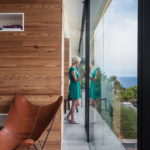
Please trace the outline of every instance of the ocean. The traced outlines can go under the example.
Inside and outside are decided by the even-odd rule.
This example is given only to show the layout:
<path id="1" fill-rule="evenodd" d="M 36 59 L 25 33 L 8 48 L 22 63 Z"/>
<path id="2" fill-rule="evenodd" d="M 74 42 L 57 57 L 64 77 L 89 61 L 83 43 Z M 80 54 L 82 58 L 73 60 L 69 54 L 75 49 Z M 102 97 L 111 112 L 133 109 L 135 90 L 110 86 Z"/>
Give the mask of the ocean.
<path id="1" fill-rule="evenodd" d="M 120 81 L 123 87 L 128 88 L 133 86 L 137 86 L 137 77 L 118 77 L 117 79 Z"/>

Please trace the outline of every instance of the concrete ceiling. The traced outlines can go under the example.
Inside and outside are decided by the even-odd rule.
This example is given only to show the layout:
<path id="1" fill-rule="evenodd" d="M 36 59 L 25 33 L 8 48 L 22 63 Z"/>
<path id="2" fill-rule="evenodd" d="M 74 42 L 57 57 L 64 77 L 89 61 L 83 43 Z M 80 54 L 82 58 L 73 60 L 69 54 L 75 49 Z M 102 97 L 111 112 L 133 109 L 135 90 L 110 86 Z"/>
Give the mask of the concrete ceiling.
<path id="1" fill-rule="evenodd" d="M 70 39 L 71 49 L 73 53 L 73 54 L 77 54 L 79 45 L 80 34 L 81 28 L 81 24 L 83 9 L 83 0 L 64 0 L 64 6 L 65 22 L 65 27 L 67 31 L 66 30 L 67 34 L 67 35 Z"/>
<path id="2" fill-rule="evenodd" d="M 80 35 L 81 29 L 81 25 L 83 9 L 83 0 L 64 0 L 64 23 L 66 33 L 66 37 L 70 38 L 70 47 L 73 54 L 76 55 L 78 51 L 79 45 Z M 91 39 L 92 39 L 94 31 L 98 23 L 101 19 L 104 13 L 109 5 L 111 1 L 112 0 L 91 0 L 91 14 L 90 12 L 91 18 L 90 30 L 91 32 Z"/>

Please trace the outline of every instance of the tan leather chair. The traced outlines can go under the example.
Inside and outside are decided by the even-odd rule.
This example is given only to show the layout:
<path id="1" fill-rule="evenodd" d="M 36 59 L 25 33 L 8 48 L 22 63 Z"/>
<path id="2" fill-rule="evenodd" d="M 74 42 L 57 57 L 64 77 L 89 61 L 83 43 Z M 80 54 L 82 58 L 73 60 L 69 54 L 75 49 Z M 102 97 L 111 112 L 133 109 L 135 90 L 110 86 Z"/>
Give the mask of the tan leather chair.
<path id="1" fill-rule="evenodd" d="M 28 150 L 31 145 L 33 145 L 36 150 L 37 148 L 35 144 L 35 143 L 39 138 L 43 132 L 53 119 L 61 104 L 63 98 L 60 96 L 57 101 L 53 103 L 46 106 L 41 107 L 33 105 L 29 101 L 25 100 L 27 99 L 23 96 L 20 95 L 15 97 L 10 108 L 9 115 L 8 113 L 8 118 L 4 127 L 0 132 L 0 150 L 9 150 L 18 149 L 22 144 L 26 144 L 28 148 Z"/>

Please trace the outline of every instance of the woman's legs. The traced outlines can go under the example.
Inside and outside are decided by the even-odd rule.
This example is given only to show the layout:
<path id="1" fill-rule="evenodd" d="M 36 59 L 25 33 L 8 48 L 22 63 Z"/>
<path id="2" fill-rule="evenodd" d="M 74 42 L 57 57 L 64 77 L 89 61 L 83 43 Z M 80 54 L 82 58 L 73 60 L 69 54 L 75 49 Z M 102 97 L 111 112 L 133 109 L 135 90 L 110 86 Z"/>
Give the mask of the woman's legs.
<path id="1" fill-rule="evenodd" d="M 80 104 L 80 102 L 78 98 L 76 105 L 77 108 Z"/>
<path id="2" fill-rule="evenodd" d="M 74 119 L 74 115 L 76 107 L 78 100 L 74 100 L 72 101 L 71 114 L 71 122 L 72 122 L 76 121 Z"/>
<path id="3" fill-rule="evenodd" d="M 71 111 L 71 109 L 65 118 L 66 121 L 70 121 Z"/>
<path id="4" fill-rule="evenodd" d="M 95 109 L 97 107 L 96 100 L 90 100 L 91 106 L 93 106 Z"/>
<path id="5" fill-rule="evenodd" d="M 78 100 L 72 100 L 72 104 L 71 109 L 67 116 L 66 115 L 65 120 L 72 122 L 75 122 L 74 117 L 75 110 L 77 106 Z M 70 121 L 70 117 L 71 115 L 71 119 Z"/>

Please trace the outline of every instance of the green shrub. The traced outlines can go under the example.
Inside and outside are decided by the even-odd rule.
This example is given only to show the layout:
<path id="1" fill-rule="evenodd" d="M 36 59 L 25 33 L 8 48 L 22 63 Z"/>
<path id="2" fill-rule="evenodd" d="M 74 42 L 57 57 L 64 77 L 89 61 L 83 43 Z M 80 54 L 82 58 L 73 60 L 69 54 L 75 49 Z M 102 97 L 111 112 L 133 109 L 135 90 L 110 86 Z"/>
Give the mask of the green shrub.
<path id="1" fill-rule="evenodd" d="M 121 132 L 123 137 L 121 138 L 132 139 L 136 139 L 137 137 L 137 112 L 132 108 L 125 106 L 121 106 Z"/>

